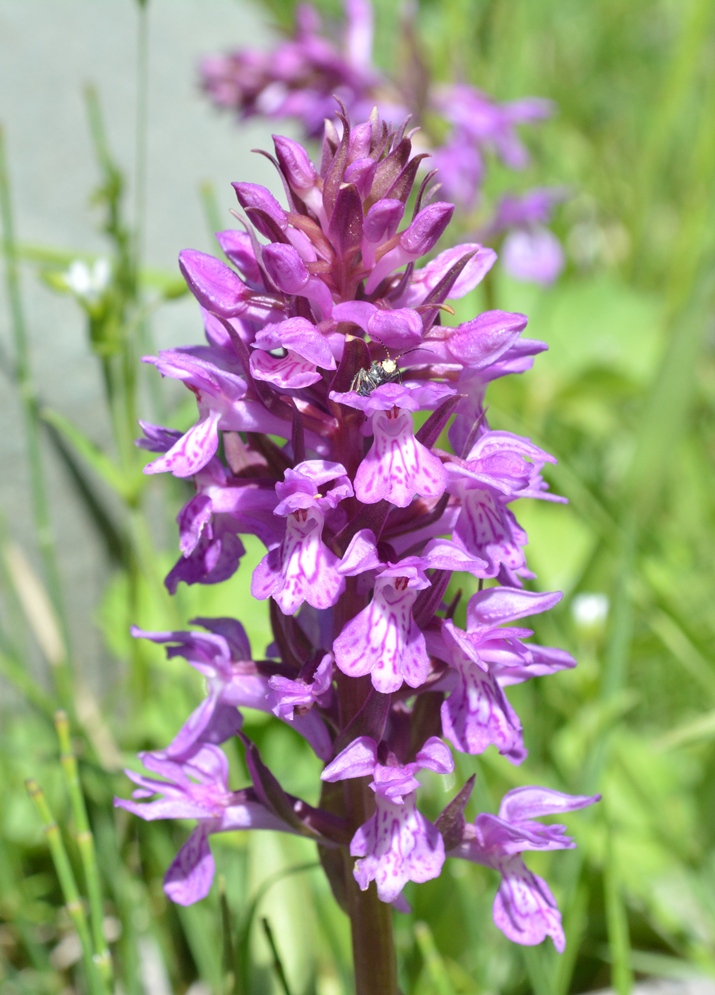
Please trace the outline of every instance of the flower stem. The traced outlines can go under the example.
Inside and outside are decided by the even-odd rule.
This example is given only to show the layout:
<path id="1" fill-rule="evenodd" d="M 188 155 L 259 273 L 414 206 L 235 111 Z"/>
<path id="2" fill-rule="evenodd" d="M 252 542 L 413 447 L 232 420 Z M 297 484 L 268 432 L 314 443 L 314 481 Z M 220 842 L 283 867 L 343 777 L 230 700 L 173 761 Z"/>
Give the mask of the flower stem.
<path id="1" fill-rule="evenodd" d="M 398 995 L 396 959 L 391 906 L 378 899 L 375 883 L 371 882 L 367 891 L 361 891 L 353 875 L 354 860 L 346 851 L 345 856 L 346 890 L 351 927 L 356 995 Z M 359 826 L 370 817 L 374 810 L 374 802 L 366 778 L 358 778 L 345 783 L 347 805 L 351 817 Z"/>

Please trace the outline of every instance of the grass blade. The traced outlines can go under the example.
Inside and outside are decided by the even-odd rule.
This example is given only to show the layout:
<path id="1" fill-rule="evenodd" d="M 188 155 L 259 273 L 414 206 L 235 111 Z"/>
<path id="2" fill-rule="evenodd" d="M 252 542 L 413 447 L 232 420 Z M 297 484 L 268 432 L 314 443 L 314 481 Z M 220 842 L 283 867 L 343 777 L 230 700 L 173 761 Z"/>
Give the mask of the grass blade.
<path id="1" fill-rule="evenodd" d="M 262 926 L 272 953 L 274 970 L 285 995 L 291 995 L 291 991 L 289 987 L 285 973 L 269 921 L 266 917 L 262 917 L 261 922 Z"/>
<path id="2" fill-rule="evenodd" d="M 58 825 L 54 819 L 43 793 L 37 782 L 31 778 L 26 781 L 27 790 L 39 813 L 60 885 L 68 914 L 74 926 L 80 941 L 90 995 L 108 995 L 109 991 L 97 969 L 93 956 L 92 943 L 83 905 L 65 846 Z"/>
<path id="3" fill-rule="evenodd" d="M 55 723 L 60 746 L 60 759 L 67 786 L 75 824 L 76 840 L 83 868 L 89 903 L 91 929 L 94 946 L 94 961 L 106 985 L 111 989 L 113 980 L 113 973 L 111 956 L 103 931 L 103 898 L 93 834 L 90 827 L 76 759 L 71 744 L 69 724 L 66 713 L 58 711 L 55 716 Z"/>

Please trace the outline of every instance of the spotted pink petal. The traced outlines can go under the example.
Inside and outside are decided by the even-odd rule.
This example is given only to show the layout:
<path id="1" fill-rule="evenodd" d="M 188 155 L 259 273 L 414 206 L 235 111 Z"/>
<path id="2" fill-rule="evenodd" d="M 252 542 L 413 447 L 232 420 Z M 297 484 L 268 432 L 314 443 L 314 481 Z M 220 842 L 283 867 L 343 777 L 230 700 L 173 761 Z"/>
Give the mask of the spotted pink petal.
<path id="1" fill-rule="evenodd" d="M 412 419 L 409 412 L 396 408 L 384 412 L 378 411 L 373 416 L 374 443 L 359 467 L 354 481 L 356 497 L 364 503 L 373 504 L 384 499 L 399 507 L 407 507 L 416 495 L 432 498 L 439 498 L 445 490 L 447 474 L 439 458 L 415 439 Z"/>
<path id="2" fill-rule="evenodd" d="M 208 842 L 208 829 L 204 826 L 198 826 L 180 850 L 166 873 L 164 880 L 164 889 L 168 897 L 177 904 L 188 906 L 205 897 L 209 893 L 214 876 L 215 866 Z"/>
<path id="3" fill-rule="evenodd" d="M 272 595 L 285 615 L 293 615 L 304 601 L 319 609 L 326 609 L 335 604 L 345 587 L 345 579 L 337 572 L 338 558 L 322 541 L 323 516 L 316 508 L 299 510 L 287 516 L 286 535 L 280 548 L 270 551 L 254 570 L 251 587 L 252 596 L 262 600 Z"/>
<path id="4" fill-rule="evenodd" d="M 445 857 L 443 840 L 437 828 L 415 809 L 414 795 L 409 795 L 401 805 L 395 804 L 385 798 L 378 797 L 376 814 L 358 829 L 351 843 L 350 855 L 362 857 L 355 865 L 354 876 L 362 890 L 366 890 L 373 879 L 376 883 L 378 895 L 381 901 L 389 903 L 395 901 L 408 881 L 423 882 L 439 876 Z"/>
<path id="5" fill-rule="evenodd" d="M 411 611 L 417 592 L 409 588 L 403 591 L 397 591 L 393 582 L 377 582 L 372 602 L 346 625 L 334 643 L 335 662 L 339 669 L 353 678 L 371 673 L 373 686 L 383 694 L 398 690 L 404 682 L 413 687 L 418 687 L 426 678 L 429 671 L 429 663 L 424 636 L 412 619 Z"/>
<path id="6" fill-rule="evenodd" d="M 498 867 L 502 874 L 502 880 L 493 904 L 493 916 L 495 924 L 511 941 L 524 945 L 535 945 L 540 943 L 549 935 L 552 939 L 556 950 L 561 953 L 565 948 L 565 938 L 561 923 L 561 916 L 554 897 L 545 881 L 528 870 L 518 855 L 500 861 Z"/>
<path id="7" fill-rule="evenodd" d="M 170 472 L 175 476 L 182 478 L 192 476 L 205 466 L 216 453 L 218 446 L 218 425 L 221 418 L 221 412 L 217 410 L 208 410 L 200 420 L 172 446 L 170 450 L 143 468 L 145 473 L 150 474 L 162 472 Z"/>

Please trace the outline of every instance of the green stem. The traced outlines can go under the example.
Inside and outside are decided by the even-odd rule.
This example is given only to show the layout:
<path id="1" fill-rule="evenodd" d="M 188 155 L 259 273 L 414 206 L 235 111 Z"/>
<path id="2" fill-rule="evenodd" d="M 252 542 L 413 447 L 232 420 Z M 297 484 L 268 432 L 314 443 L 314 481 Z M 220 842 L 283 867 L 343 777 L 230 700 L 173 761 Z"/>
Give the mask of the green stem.
<path id="1" fill-rule="evenodd" d="M 37 391 L 32 377 L 28 338 L 21 297 L 17 249 L 14 231 L 9 179 L 3 131 L 0 127 L 0 215 L 2 219 L 4 253 L 6 261 L 6 282 L 15 346 L 15 374 L 24 417 L 33 509 L 38 546 L 42 558 L 48 590 L 62 629 L 65 651 L 62 661 L 56 661 L 52 669 L 58 695 L 64 706 L 70 708 L 72 703 L 72 684 L 67 648 L 69 644 L 69 633 L 63 606 L 62 589 L 43 467 L 40 438 L 41 429 Z"/>
<path id="2" fill-rule="evenodd" d="M 351 928 L 356 995 L 398 995 L 396 955 L 394 941 L 392 909 L 390 905 L 380 900 L 373 881 L 365 892 L 359 888 L 353 874 L 354 859 L 345 850 L 345 882 Z M 374 813 L 374 798 L 365 777 L 344 782 L 348 812 L 356 828 L 364 823 Z"/>
<path id="3" fill-rule="evenodd" d="M 143 251 L 143 241 L 146 195 L 148 120 L 148 57 L 149 53 L 148 38 L 148 1 L 138 0 L 137 49 L 137 94 L 136 117 L 135 173 L 134 257 L 135 274 L 139 273 Z"/>
<path id="4" fill-rule="evenodd" d="M 79 937 L 88 984 L 91 995 L 107 995 L 109 990 L 97 970 L 93 957 L 92 945 L 85 912 L 62 836 L 42 791 L 34 779 L 27 779 L 26 784 L 29 795 L 35 804 L 43 824 L 43 830 L 46 837 L 65 902 L 68 914 Z"/>
<path id="5" fill-rule="evenodd" d="M 103 931 L 103 905 L 101 884 L 93 835 L 90 826 L 78 771 L 78 765 L 72 749 L 69 724 L 66 713 L 59 710 L 55 715 L 55 724 L 61 749 L 60 758 L 69 794 L 75 824 L 76 840 L 83 867 L 89 902 L 90 919 L 94 948 L 94 961 L 106 985 L 111 988 L 113 977 L 111 956 Z"/>

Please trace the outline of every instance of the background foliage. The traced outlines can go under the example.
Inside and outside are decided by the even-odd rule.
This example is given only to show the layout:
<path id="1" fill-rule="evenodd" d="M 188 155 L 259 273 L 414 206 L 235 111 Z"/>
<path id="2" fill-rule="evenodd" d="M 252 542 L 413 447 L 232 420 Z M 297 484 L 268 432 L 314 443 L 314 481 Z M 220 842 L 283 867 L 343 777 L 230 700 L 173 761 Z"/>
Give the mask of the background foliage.
<path id="1" fill-rule="evenodd" d="M 488 291 L 498 307 L 528 313 L 531 334 L 551 344 L 532 373 L 496 384 L 489 391 L 491 424 L 529 437 L 559 458 L 550 480 L 571 504 L 520 508 L 540 589 L 563 588 L 565 602 L 538 623 L 538 641 L 567 648 L 581 661 L 577 671 L 514 688 L 531 756 L 524 773 L 492 757 L 458 758 L 460 776 L 477 771 L 476 808 L 486 809 L 523 778 L 573 793 L 604 792 L 603 805 L 569 820 L 580 849 L 569 854 L 530 854 L 533 869 L 547 870 L 564 914 L 568 947 L 561 958 L 548 947 L 522 950 L 508 943 L 491 924 L 492 872 L 453 860 L 439 879 L 410 890 L 414 913 L 397 917 L 401 983 L 406 995 L 477 993 L 564 995 L 608 985 L 625 994 L 635 974 L 715 973 L 715 738 L 713 426 L 715 403 L 713 277 L 715 258 L 714 9 L 709 0 L 537 0 L 420 0 L 418 22 L 423 56 L 439 78 L 458 73 L 501 100 L 531 94 L 553 98 L 560 112 L 527 138 L 535 155 L 525 182 L 566 185 L 571 192 L 554 225 L 570 255 L 567 271 L 550 290 L 515 283 L 497 273 Z M 219 588 L 185 589 L 172 601 L 161 580 L 177 554 L 170 522 L 183 497 L 180 482 L 141 476 L 142 455 L 132 447 L 137 415 L 188 425 L 189 409 L 164 413 L 137 359 L 151 348 L 151 313 L 184 292 L 176 274 L 146 271 L 137 230 L 126 218 L 125 184 L 111 154 L 112 121 L 102 122 L 98 99 L 90 92 L 88 104 L 100 180 L 95 196 L 113 265 L 108 292 L 81 301 L 91 347 L 103 374 L 116 445 L 105 453 L 79 428 L 37 402 L 19 286 L 41 278 L 66 294 L 68 264 L 84 255 L 76 245 L 29 252 L 13 238 L 8 170 L 2 166 L 2 223 L 9 303 L 4 367 L 22 396 L 42 577 L 35 577 L 7 529 L 2 552 L 0 792 L 0 986 L 6 995 L 110 990 L 112 981 L 90 958 L 102 915 L 121 989 L 127 993 L 236 992 L 334 995 L 350 991 L 349 936 L 305 841 L 264 833 L 218 837 L 215 852 L 226 886 L 195 908 L 167 904 L 160 881 L 186 827 L 143 823 L 111 808 L 111 796 L 129 790 L 120 770 L 139 749 L 165 746 L 202 692 L 186 665 L 127 637 L 131 621 L 149 629 L 179 628 L 196 615 L 238 614 L 259 653 L 270 638 L 264 612 L 248 602 L 247 580 L 261 550 L 251 545 L 237 577 Z M 59 452 L 75 485 L 78 514 L 101 536 L 114 574 L 96 612 L 115 676 L 97 701 L 75 679 L 42 465 L 47 446 Z M 303 743 L 286 728 L 249 715 L 249 732 L 289 791 L 316 801 L 318 767 Z M 84 878 L 88 851 L 66 743 L 63 769 L 52 716 L 59 705 L 69 717 L 82 790 L 99 856 L 99 870 Z M 402 53 L 397 5 L 378 2 L 377 61 L 390 66 Z M 64 895 L 47 846 L 61 840 L 89 911 Z M 43 836 L 40 817 L 22 786 L 28 776 L 36 778 L 62 831 Z M 571 608 L 583 592 L 607 595 L 609 614 L 588 624 Z M 260 919 L 269 921 L 289 987 L 282 986 Z M 455 322 L 488 305 L 482 288 L 459 308 Z M 270 0 L 276 24 L 290 24 L 292 4 Z M 426 807 L 436 814 L 446 799 L 435 778 Z M 511 179 L 492 164 L 491 194 L 505 189 Z M 35 681 L 27 664 L 42 655 L 47 679 Z M 336 2 L 319 8 L 337 16 Z M 245 776 L 236 752 L 236 779 Z"/>

